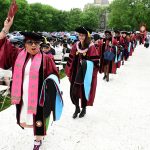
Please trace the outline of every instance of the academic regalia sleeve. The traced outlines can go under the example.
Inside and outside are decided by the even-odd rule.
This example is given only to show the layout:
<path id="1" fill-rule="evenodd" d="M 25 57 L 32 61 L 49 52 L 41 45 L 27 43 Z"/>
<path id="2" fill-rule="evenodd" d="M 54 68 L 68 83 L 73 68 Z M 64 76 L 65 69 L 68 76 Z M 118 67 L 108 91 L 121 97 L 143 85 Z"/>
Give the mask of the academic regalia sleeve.
<path id="1" fill-rule="evenodd" d="M 0 48 L 2 46 L 5 41 L 5 37 L 4 39 L 0 39 Z"/>
<path id="2" fill-rule="evenodd" d="M 87 53 L 87 59 L 95 63 L 93 64 L 96 66 L 97 66 L 99 62 L 99 59 L 100 57 L 96 48 L 93 43 L 89 48 L 88 52 Z"/>
<path id="3" fill-rule="evenodd" d="M 120 43 L 123 47 L 124 41 L 124 40 L 121 36 L 120 38 Z"/>
<path id="4" fill-rule="evenodd" d="M 97 45 L 95 46 L 97 50 L 99 57 L 100 59 L 101 53 L 101 45 L 102 47 L 100 40 L 99 40 Z"/>
<path id="5" fill-rule="evenodd" d="M 18 55 L 18 54 L 21 50 L 16 48 L 11 44 L 9 40 L 5 38 L 6 39 L 1 39 L 0 42 L 0 68 L 6 69 L 10 69 L 9 68 L 14 66 L 15 61 Z"/>
<path id="6" fill-rule="evenodd" d="M 103 40 L 102 38 L 99 42 L 100 46 L 104 45 L 103 44 Z"/>
<path id="7" fill-rule="evenodd" d="M 112 40 L 112 44 L 115 46 L 119 45 L 118 44 L 117 40 L 114 38 Z"/>
<path id="8" fill-rule="evenodd" d="M 50 53 L 46 55 L 48 55 L 55 63 L 54 59 L 54 56 Z"/>
<path id="9" fill-rule="evenodd" d="M 67 63 L 65 67 L 65 72 L 68 78 L 69 77 L 70 79 L 71 75 L 71 74 L 73 66 L 73 62 L 76 51 L 76 44 L 74 44 L 71 51 L 70 52 L 69 57 Z"/>
<path id="10" fill-rule="evenodd" d="M 101 59 L 102 56 L 102 50 L 103 40 L 102 38 L 99 42 L 99 55 Z"/>
<path id="11" fill-rule="evenodd" d="M 43 54 L 44 62 L 44 78 L 46 78 L 51 74 L 55 74 L 59 79 L 59 74 L 56 66 L 53 59 L 48 56 L 49 55 Z"/>

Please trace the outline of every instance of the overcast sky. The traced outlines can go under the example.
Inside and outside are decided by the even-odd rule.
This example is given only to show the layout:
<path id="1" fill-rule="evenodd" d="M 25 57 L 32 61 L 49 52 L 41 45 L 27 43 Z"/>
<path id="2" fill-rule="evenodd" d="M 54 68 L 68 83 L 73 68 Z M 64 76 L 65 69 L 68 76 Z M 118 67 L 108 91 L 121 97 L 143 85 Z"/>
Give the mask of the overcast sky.
<path id="1" fill-rule="evenodd" d="M 70 10 L 72 8 L 81 8 L 81 9 L 83 8 L 85 4 L 90 3 L 94 3 L 94 0 L 26 0 L 30 3 L 32 3 L 39 2 L 43 4 L 48 4 L 54 7 L 55 8 L 62 10 Z M 113 0 L 109 0 L 110 2 Z"/>

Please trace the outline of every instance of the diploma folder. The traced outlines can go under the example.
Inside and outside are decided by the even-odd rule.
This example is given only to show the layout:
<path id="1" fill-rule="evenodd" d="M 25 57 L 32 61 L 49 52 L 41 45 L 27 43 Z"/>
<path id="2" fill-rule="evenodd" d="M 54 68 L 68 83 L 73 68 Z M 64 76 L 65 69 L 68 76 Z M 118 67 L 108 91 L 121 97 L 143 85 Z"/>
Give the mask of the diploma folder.
<path id="1" fill-rule="evenodd" d="M 7 19 L 13 18 L 11 17 L 15 16 L 16 13 L 18 9 L 18 7 L 16 3 L 16 0 L 12 0 L 12 2 L 9 9 L 7 17 L 9 18 Z"/>

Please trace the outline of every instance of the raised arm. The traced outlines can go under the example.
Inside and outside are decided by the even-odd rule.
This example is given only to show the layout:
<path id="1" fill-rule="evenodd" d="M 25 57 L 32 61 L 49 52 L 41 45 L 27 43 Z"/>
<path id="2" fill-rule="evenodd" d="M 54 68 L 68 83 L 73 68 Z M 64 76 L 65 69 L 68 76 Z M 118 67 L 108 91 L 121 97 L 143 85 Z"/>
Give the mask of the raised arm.
<path id="1" fill-rule="evenodd" d="M 10 69 L 8 68 L 13 67 L 18 54 L 20 51 L 20 50 L 14 47 L 6 37 L 7 33 L 8 33 L 10 28 L 12 25 L 14 17 L 12 19 L 11 17 L 8 21 L 8 18 L 5 20 L 3 29 L 2 30 L 0 33 L 0 68 L 6 69 Z"/>
<path id="2" fill-rule="evenodd" d="M 6 20 L 4 22 L 4 26 L 1 31 L 0 34 L 0 40 L 5 38 L 11 27 L 12 26 L 14 17 L 10 18 L 11 19 L 6 18 Z"/>

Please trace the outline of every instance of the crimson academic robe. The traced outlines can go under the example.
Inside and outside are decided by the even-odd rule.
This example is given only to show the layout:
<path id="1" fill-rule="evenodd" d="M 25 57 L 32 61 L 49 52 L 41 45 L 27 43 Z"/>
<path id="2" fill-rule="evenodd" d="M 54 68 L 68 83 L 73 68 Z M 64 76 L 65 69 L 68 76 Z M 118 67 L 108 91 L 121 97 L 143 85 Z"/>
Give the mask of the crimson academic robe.
<path id="1" fill-rule="evenodd" d="M 22 49 L 15 48 L 9 41 L 9 40 L 5 38 L 0 40 L 0 67 L 4 69 L 10 69 L 8 68 L 12 67 L 12 71 L 13 70 L 15 62 L 19 53 Z M 58 76 L 59 77 L 56 66 L 55 65 L 53 60 L 47 55 L 42 53 L 42 61 L 39 72 L 39 82 L 38 99 L 39 99 L 44 79 L 46 79 L 50 74 L 54 74 Z M 46 129 L 45 118 L 43 118 L 43 109 L 38 102 L 37 109 L 37 114 L 35 115 L 33 115 L 33 119 L 34 135 L 46 135 Z M 16 114 L 17 122 L 20 126 L 20 115 L 22 103 L 22 100 L 19 105 L 18 103 L 16 106 Z M 40 127 L 37 122 L 42 122 L 42 124 Z M 25 68 L 24 66 L 23 70 L 23 72 Z"/>
<path id="2" fill-rule="evenodd" d="M 107 44 L 108 42 L 109 44 L 110 40 L 102 39 L 101 42 L 101 50 L 100 65 L 99 72 L 102 73 L 104 72 L 104 67 L 105 63 L 104 56 L 104 52 L 107 50 L 105 49 Z M 115 62 L 114 61 L 113 59 L 112 61 L 110 61 L 109 69 L 109 73 L 111 73 L 115 74 L 116 72 L 116 68 L 117 70 Z M 115 52 L 114 51 L 116 50 L 113 49 L 114 54 Z"/>
<path id="3" fill-rule="evenodd" d="M 132 45 L 131 50 L 131 56 L 132 54 L 133 53 L 136 46 L 136 38 L 135 34 L 132 34 L 131 37 L 131 41 Z"/>
<path id="4" fill-rule="evenodd" d="M 126 62 L 129 56 L 128 48 L 130 40 L 127 36 L 126 37 L 122 37 L 121 40 L 121 42 L 120 42 L 124 49 L 124 54 L 125 60 Z"/>
<path id="5" fill-rule="evenodd" d="M 103 40 L 99 40 L 97 45 L 96 43 L 95 46 L 98 52 L 99 57 L 101 57 L 102 54 L 101 53 L 102 41 Z"/>
<path id="6" fill-rule="evenodd" d="M 117 56 L 118 58 L 121 52 L 119 47 L 121 44 L 121 37 L 119 36 L 120 37 L 113 38 L 112 43 L 113 45 L 118 47 Z M 121 64 L 121 60 L 117 62 L 116 65 L 117 68 L 120 68 Z"/>
<path id="7" fill-rule="evenodd" d="M 94 45 L 95 44 L 91 44 L 91 45 L 88 49 L 88 50 L 85 56 L 81 55 L 83 54 L 77 53 L 77 42 L 72 48 L 71 52 L 70 52 L 68 60 L 65 68 L 65 72 L 68 77 L 72 87 L 73 83 L 74 84 L 77 73 L 77 71 L 79 68 L 80 61 L 84 60 L 82 59 L 93 61 L 94 63 L 94 68 L 92 78 L 91 88 L 90 93 L 89 100 L 87 101 L 87 105 L 90 106 L 92 106 L 94 101 L 96 91 L 97 81 L 98 66 L 99 60 L 99 56 L 97 51 Z M 81 90 L 82 92 L 81 88 L 78 88 L 78 91 L 76 92 L 81 99 L 82 99 L 82 95 Z"/>

